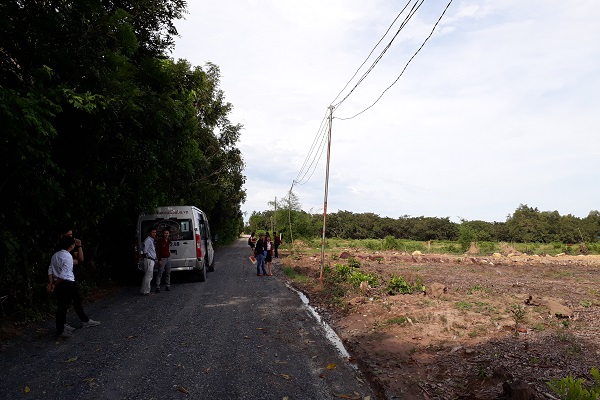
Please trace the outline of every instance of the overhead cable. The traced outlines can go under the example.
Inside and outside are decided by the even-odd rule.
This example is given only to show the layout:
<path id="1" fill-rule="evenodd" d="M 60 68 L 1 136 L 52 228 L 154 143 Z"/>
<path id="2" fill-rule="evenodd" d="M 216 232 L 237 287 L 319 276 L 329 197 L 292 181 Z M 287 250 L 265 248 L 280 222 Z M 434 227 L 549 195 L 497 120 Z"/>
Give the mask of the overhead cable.
<path id="1" fill-rule="evenodd" d="M 369 54 L 363 62 L 358 68 L 354 74 L 338 94 L 333 100 L 330 104 L 333 104 L 352 81 L 356 76 L 361 69 L 369 59 L 375 50 L 387 35 L 398 19 L 402 14 L 411 2 L 413 0 L 409 0 L 408 2 L 392 22 L 384 34 L 373 48 Z"/>
<path id="2" fill-rule="evenodd" d="M 410 59 L 408 61 L 399 75 L 392 84 L 389 85 L 379 96 L 372 104 L 356 114 L 350 117 L 341 118 L 339 117 L 335 117 L 336 119 L 343 120 L 347 120 L 352 119 L 363 113 L 373 107 L 383 96 L 389 89 L 397 83 L 400 78 L 404 73 L 410 63 L 422 49 L 426 43 L 432 36 L 437 26 L 445 14 L 451 4 L 453 0 L 450 0 L 442 13 L 434 25 L 430 33 Z"/>
<path id="3" fill-rule="evenodd" d="M 387 51 L 391 46 L 393 42 L 398 35 L 410 20 L 415 14 L 424 2 L 426 0 L 422 0 L 419 2 L 414 4 L 397 31 L 394 35 L 390 41 L 364 74 L 360 77 L 358 81 L 345 97 L 337 103 L 332 106 L 335 108 L 339 107 L 354 91 L 370 73 L 375 67 L 382 58 Z"/>
<path id="4" fill-rule="evenodd" d="M 307 155 L 301 168 L 296 177 L 292 186 L 296 183 L 303 184 L 302 180 L 306 177 L 311 166 L 315 164 L 315 160 L 317 157 L 320 158 L 319 151 L 315 147 L 319 142 L 319 138 L 321 138 L 320 142 L 322 143 L 317 146 L 322 147 L 323 138 L 323 134 L 322 132 L 325 126 L 325 122 L 327 119 L 327 112 L 323 118 L 320 124 L 319 128 Z M 312 156 L 312 161 L 308 162 L 311 158 Z"/>

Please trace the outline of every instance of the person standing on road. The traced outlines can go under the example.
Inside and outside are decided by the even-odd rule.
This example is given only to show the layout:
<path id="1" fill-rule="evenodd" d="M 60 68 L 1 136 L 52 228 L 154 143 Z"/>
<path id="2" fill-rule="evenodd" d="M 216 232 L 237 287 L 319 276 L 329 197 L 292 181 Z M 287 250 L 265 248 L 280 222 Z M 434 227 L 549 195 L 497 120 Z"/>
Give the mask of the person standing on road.
<path id="1" fill-rule="evenodd" d="M 253 231 L 250 236 L 248 240 L 248 245 L 250 246 L 251 250 L 251 254 L 252 258 L 255 254 L 255 251 L 254 251 L 256 244 L 257 241 L 255 236 L 255 232 Z"/>
<path id="2" fill-rule="evenodd" d="M 145 273 L 140 290 L 142 295 L 149 295 L 151 290 L 151 282 L 153 274 L 154 266 L 157 259 L 154 241 L 156 237 L 157 233 L 156 229 L 150 227 L 148 230 L 148 235 L 144 241 L 143 245 L 144 267 L 144 271 Z"/>
<path id="3" fill-rule="evenodd" d="M 278 248 L 282 243 L 281 237 L 276 233 L 278 232 L 274 232 L 274 258 L 279 258 L 278 255 Z"/>
<path id="4" fill-rule="evenodd" d="M 52 256 L 48 271 L 49 282 L 47 288 L 48 292 L 56 294 L 57 299 L 56 322 L 56 338 L 68 338 L 73 336 L 72 331 L 73 327 L 66 329 L 66 315 L 71 302 L 73 302 L 75 310 L 82 323 L 82 327 L 90 327 L 100 325 L 100 321 L 94 321 L 87 316 L 84 311 L 81 302 L 81 296 L 78 289 L 73 272 L 74 260 L 71 253 L 76 247 L 76 240 L 71 236 L 63 236 L 59 242 L 60 249 Z"/>
<path id="5" fill-rule="evenodd" d="M 260 239 L 256 243 L 254 250 L 254 254 L 257 261 L 257 276 L 261 276 L 266 275 L 265 264 L 265 237 L 264 233 L 260 235 Z"/>
<path id="6" fill-rule="evenodd" d="M 165 275 L 165 283 L 166 285 L 165 290 L 170 292 L 170 283 L 171 261 L 171 255 L 170 248 L 171 242 L 170 235 L 170 231 L 168 228 L 164 228 L 162 232 L 162 237 L 158 239 L 156 246 L 156 250 L 158 262 L 158 272 L 156 278 L 156 293 L 160 292 L 161 279 L 164 272 Z"/>
<path id="7" fill-rule="evenodd" d="M 271 242 L 271 237 L 267 235 L 266 237 L 265 248 L 265 252 L 266 254 L 265 259 L 267 274 L 268 276 L 272 276 L 272 258 L 274 249 L 274 245 L 272 241 Z"/>

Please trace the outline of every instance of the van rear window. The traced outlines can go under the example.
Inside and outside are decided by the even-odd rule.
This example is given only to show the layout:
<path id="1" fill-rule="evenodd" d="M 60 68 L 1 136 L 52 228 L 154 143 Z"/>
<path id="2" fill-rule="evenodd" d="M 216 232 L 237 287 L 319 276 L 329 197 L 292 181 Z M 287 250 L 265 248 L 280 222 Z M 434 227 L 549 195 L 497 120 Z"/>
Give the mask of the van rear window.
<path id="1" fill-rule="evenodd" d="M 162 237 L 162 229 L 168 228 L 171 233 L 171 240 L 192 240 L 194 237 L 193 233 L 192 220 L 190 219 L 179 219 L 173 218 L 165 219 L 159 218 L 154 220 L 146 220 L 141 222 L 141 231 L 145 236 L 150 227 L 157 230 L 157 238 Z"/>

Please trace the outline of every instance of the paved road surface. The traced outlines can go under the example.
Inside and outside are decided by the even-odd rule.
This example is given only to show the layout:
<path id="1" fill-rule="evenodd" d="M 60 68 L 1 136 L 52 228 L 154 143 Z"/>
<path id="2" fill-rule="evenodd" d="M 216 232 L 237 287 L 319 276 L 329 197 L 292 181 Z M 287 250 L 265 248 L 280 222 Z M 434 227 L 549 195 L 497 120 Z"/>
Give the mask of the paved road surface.
<path id="1" fill-rule="evenodd" d="M 325 337 L 323 328 L 307 310 L 298 295 L 286 287 L 281 270 L 272 277 L 256 277 L 256 269 L 248 260 L 249 249 L 244 238 L 235 243 L 217 252 L 215 269 L 204 283 L 190 282 L 173 273 L 173 290 L 145 297 L 139 294 L 139 287 L 130 286 L 107 298 L 85 306 L 86 311 L 92 318 L 103 322 L 99 327 L 76 329 L 73 338 L 63 341 L 53 340 L 53 320 L 31 327 L 23 337 L 3 343 L 0 349 L 0 399 L 294 399 L 375 398 L 360 374 Z M 82 325 L 71 309 L 67 321 L 76 328 Z M 327 369 L 328 364 L 335 364 L 336 369 Z"/>

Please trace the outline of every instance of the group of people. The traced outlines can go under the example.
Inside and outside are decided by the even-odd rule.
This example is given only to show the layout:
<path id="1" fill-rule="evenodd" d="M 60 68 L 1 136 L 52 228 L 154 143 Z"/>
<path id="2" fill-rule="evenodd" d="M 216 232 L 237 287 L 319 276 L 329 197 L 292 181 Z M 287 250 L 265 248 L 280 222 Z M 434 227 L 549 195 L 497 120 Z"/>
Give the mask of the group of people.
<path id="1" fill-rule="evenodd" d="M 84 260 L 83 247 L 80 239 L 73 238 L 73 227 L 64 228 L 59 241 L 56 251 L 51 258 L 50 264 L 48 268 L 48 280 L 47 291 L 55 294 L 57 301 L 57 308 L 55 316 L 56 320 L 56 338 L 68 338 L 73 336 L 74 327 L 66 323 L 66 315 L 69 307 L 72 301 L 75 310 L 84 328 L 100 325 L 100 322 L 90 319 L 83 310 L 79 289 L 75 280 L 74 269 L 74 265 L 80 265 Z"/>
<path id="2" fill-rule="evenodd" d="M 148 235 L 144 241 L 142 252 L 144 260 L 143 266 L 144 276 L 140 290 L 141 294 L 146 296 L 151 294 L 151 284 L 155 263 L 158 263 L 158 272 L 156 278 L 156 293 L 161 292 L 161 282 L 163 274 L 165 275 L 165 290 L 170 291 L 171 256 L 170 249 L 171 241 L 170 237 L 171 231 L 167 228 L 162 229 L 162 237 L 156 240 L 157 232 L 156 228 L 148 228 Z"/>
<path id="3" fill-rule="evenodd" d="M 279 237 L 275 231 L 274 234 L 275 239 L 273 242 L 269 233 L 270 232 L 260 233 L 258 241 L 256 238 L 256 233 L 252 232 L 248 240 L 249 245 L 252 253 L 251 258 L 256 259 L 257 271 L 257 276 L 272 276 L 272 258 L 278 258 L 278 248 L 282 243 L 280 236 Z"/>

